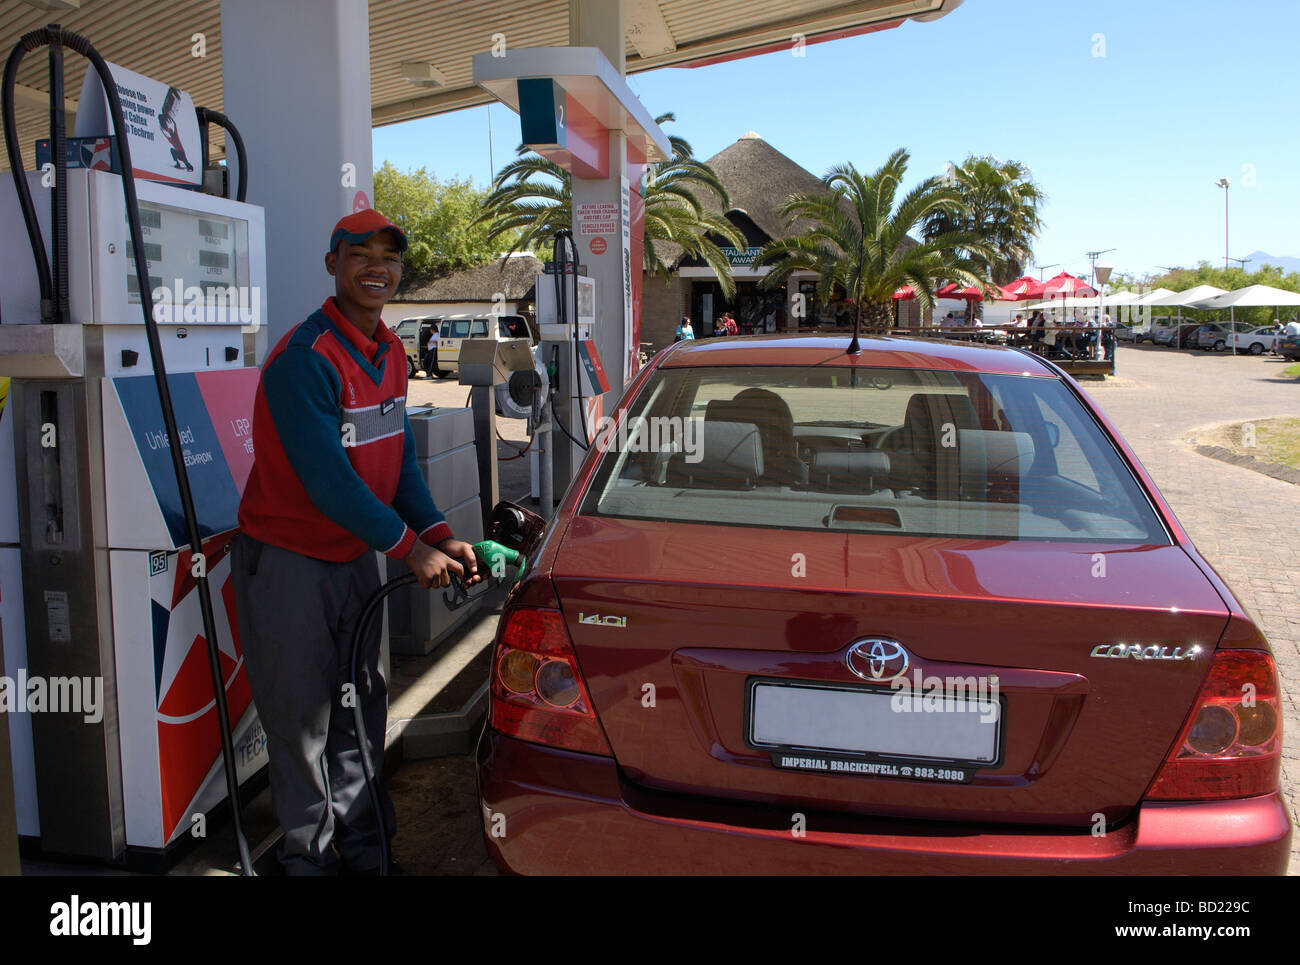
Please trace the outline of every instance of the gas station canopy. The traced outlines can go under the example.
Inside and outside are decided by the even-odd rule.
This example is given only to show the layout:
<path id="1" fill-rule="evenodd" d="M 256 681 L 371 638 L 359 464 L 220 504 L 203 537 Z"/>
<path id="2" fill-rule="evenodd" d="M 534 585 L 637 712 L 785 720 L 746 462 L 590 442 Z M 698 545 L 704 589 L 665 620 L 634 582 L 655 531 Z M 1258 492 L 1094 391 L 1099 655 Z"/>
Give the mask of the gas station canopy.
<path id="1" fill-rule="evenodd" d="M 495 97 L 473 79 L 472 57 L 502 44 L 508 49 L 582 44 L 571 33 L 570 0 L 499 0 L 490 4 L 468 0 L 371 0 L 369 4 L 371 124 L 380 126 L 492 102 Z M 625 68 L 627 75 L 668 66 L 690 67 L 786 48 L 798 37 L 807 44 L 897 27 L 907 20 L 932 20 L 953 10 L 962 0 L 786 0 L 779 4 L 757 4 L 749 0 L 623 0 L 626 27 Z M 219 0 L 7 0 L 0 30 L 0 47 L 10 51 L 24 33 L 54 22 L 91 39 L 107 60 L 165 80 L 190 92 L 198 105 L 224 111 L 222 94 L 221 7 Z M 26 165 L 34 164 L 33 142 L 48 129 L 48 74 L 44 56 L 27 57 L 17 77 L 18 128 Z M 75 112 L 81 66 L 75 54 L 68 58 L 68 109 Z M 214 127 L 213 157 L 222 154 L 222 132 Z M 275 0 L 298 4 L 308 17 L 315 0 Z"/>

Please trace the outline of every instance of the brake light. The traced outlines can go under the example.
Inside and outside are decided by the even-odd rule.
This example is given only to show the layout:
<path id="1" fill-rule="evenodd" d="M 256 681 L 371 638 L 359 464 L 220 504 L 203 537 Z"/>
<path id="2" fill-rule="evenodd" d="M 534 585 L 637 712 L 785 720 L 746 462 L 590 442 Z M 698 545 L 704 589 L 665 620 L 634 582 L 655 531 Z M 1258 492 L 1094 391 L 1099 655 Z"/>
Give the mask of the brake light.
<path id="1" fill-rule="evenodd" d="M 1267 652 L 1254 650 L 1224 650 L 1217 653 L 1189 721 L 1145 798 L 1149 800 L 1214 800 L 1258 796 L 1278 790 L 1281 740 L 1281 717 L 1274 660 Z"/>
<path id="2" fill-rule="evenodd" d="M 497 731 L 523 740 L 588 753 L 612 756 L 612 751 L 597 719 L 562 617 L 558 610 L 519 606 L 509 611 L 495 647 L 491 685 L 491 726 Z"/>

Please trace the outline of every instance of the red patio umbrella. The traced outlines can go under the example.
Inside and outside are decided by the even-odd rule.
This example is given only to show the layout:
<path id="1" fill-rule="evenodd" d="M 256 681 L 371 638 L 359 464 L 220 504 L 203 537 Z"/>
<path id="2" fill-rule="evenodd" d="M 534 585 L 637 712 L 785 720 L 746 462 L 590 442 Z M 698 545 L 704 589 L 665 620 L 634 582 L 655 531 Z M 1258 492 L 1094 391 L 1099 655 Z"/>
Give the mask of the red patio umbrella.
<path id="1" fill-rule="evenodd" d="M 983 293 L 979 286 L 973 285 L 963 288 L 956 283 L 948 283 L 936 291 L 936 297 L 971 301 L 984 299 Z"/>
<path id="2" fill-rule="evenodd" d="M 912 285 L 905 285 L 896 290 L 891 297 L 894 301 L 907 300 L 911 300 L 916 298 L 916 293 Z"/>
<path id="3" fill-rule="evenodd" d="M 1045 283 L 1043 289 L 1043 297 L 1049 299 L 1075 296 L 1082 297 L 1091 297 L 1096 295 L 1096 291 L 1080 279 L 1066 272 L 1062 272 Z"/>
<path id="4" fill-rule="evenodd" d="M 1045 284 L 1038 280 L 1028 276 L 1023 276 L 999 288 L 1004 300 L 1015 301 L 1041 299 L 1043 295 Z"/>

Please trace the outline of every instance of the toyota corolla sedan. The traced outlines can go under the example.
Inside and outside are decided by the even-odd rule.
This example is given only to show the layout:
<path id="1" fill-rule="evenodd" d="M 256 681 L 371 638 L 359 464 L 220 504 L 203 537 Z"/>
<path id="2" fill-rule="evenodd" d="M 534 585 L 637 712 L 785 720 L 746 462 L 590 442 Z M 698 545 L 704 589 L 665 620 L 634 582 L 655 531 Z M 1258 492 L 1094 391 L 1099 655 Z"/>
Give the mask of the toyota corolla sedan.
<path id="1" fill-rule="evenodd" d="M 1078 385 L 1046 360 L 1014 349 L 888 338 L 868 339 L 850 356 L 842 338 L 770 336 L 680 343 L 661 353 L 626 389 L 615 426 L 604 426 L 502 613 L 492 661 L 490 718 L 477 753 L 485 842 L 501 869 L 519 873 L 1283 874 L 1292 830 L 1279 786 L 1281 720 L 1278 676 L 1265 638 L 1191 542 L 1129 448 Z"/>

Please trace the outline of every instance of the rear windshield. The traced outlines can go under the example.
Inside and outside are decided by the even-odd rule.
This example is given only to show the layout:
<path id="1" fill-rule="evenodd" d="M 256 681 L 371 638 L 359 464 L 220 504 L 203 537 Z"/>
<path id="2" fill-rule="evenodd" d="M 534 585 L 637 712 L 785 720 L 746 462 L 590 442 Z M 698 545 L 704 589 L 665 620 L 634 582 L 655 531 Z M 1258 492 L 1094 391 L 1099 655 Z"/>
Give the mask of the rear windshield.
<path id="1" fill-rule="evenodd" d="M 522 316 L 504 316 L 498 319 L 499 332 L 500 338 L 509 338 L 528 337 L 529 333 L 526 322 Z"/>
<path id="2" fill-rule="evenodd" d="M 921 370 L 784 367 L 695 367 L 659 369 L 640 393 L 619 428 L 603 423 L 596 442 L 609 442 L 581 507 L 589 515 L 786 529 L 819 529 L 960 537 L 1169 544 L 1169 538 L 1140 487 L 1101 428 L 1059 379 Z"/>

